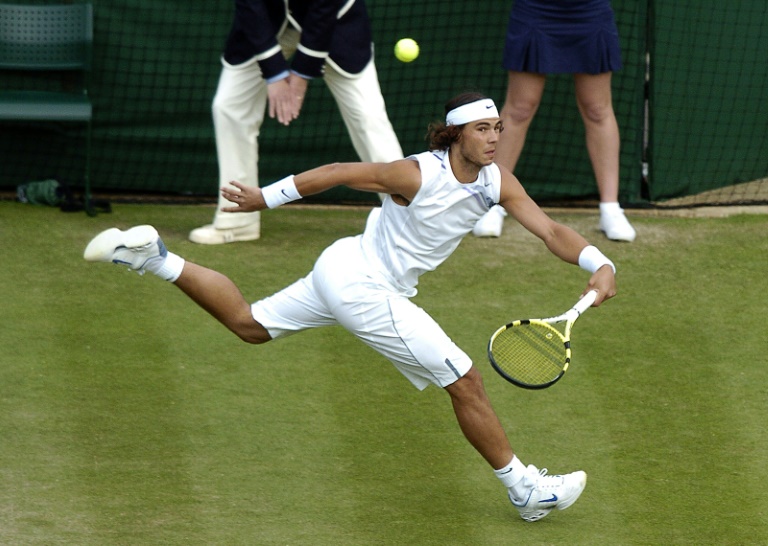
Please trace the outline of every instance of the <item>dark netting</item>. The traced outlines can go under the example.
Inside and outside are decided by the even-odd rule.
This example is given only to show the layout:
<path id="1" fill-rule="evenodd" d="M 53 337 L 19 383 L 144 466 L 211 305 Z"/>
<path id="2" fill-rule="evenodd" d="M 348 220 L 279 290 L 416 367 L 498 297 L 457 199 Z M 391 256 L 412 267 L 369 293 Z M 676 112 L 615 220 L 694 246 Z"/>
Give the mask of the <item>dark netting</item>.
<path id="1" fill-rule="evenodd" d="M 651 43 L 650 68 L 650 123 L 648 195 L 651 200 L 687 204 L 751 203 L 768 202 L 768 115 L 764 105 L 768 80 L 768 8 L 765 2 L 755 1 L 736 2 L 723 9 L 723 4 L 710 0 L 693 0 L 685 2 L 654 2 L 650 26 Z"/>

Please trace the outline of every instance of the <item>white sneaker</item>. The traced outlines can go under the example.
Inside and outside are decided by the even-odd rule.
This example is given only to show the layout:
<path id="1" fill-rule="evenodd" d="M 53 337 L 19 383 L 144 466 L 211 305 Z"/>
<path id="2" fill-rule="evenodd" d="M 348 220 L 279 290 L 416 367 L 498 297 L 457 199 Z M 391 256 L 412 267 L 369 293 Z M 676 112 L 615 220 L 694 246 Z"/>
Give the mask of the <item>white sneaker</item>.
<path id="1" fill-rule="evenodd" d="M 234 242 L 256 240 L 260 238 L 260 222 L 257 217 L 256 221 L 245 226 L 229 229 L 216 229 L 213 224 L 206 225 L 191 231 L 189 235 L 189 240 L 195 243 L 210 245 L 216 245 Z"/>
<path id="2" fill-rule="evenodd" d="M 92 239 L 84 251 L 85 260 L 95 262 L 109 262 L 126 265 L 131 269 L 143 274 L 148 266 L 157 261 L 162 262 L 166 257 L 168 252 L 156 229 L 149 225 L 142 225 L 123 231 L 114 227 L 102 232 Z"/>
<path id="3" fill-rule="evenodd" d="M 619 208 L 618 212 L 606 213 L 601 213 L 600 222 L 600 228 L 606 235 L 609 240 L 632 242 L 636 236 L 636 232 L 624 214 L 623 210 Z"/>
<path id="4" fill-rule="evenodd" d="M 587 476 L 585 472 L 579 471 L 564 475 L 547 476 L 547 469 L 538 470 L 534 465 L 529 465 L 527 474 L 524 480 L 529 481 L 531 486 L 526 498 L 519 501 L 514 500 L 510 489 L 508 495 L 511 502 L 518 510 L 522 519 L 531 522 L 539 520 L 546 516 L 553 509 L 564 510 L 576 502 L 586 485 Z"/>
<path id="5" fill-rule="evenodd" d="M 500 237 L 502 233 L 504 218 L 507 213 L 501 206 L 495 205 L 483 216 L 480 219 L 473 228 L 473 234 L 477 237 Z"/>

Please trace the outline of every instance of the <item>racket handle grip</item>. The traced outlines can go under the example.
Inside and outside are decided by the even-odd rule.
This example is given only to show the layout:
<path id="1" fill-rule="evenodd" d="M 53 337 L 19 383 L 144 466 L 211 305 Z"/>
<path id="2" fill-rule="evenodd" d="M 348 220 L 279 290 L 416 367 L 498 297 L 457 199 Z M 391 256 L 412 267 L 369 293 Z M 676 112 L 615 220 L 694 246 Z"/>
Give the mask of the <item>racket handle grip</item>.
<path id="1" fill-rule="evenodd" d="M 595 302 L 597 295 L 597 290 L 591 290 L 586 294 L 574 305 L 573 310 L 577 311 L 579 315 L 585 311 Z"/>

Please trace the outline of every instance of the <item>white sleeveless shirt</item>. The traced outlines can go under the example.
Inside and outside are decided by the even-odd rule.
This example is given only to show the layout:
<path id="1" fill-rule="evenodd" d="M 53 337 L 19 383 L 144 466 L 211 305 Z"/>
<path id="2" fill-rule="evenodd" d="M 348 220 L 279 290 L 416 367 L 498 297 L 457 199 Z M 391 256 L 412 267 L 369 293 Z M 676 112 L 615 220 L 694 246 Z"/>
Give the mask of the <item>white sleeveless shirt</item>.
<path id="1" fill-rule="evenodd" d="M 455 178 L 449 162 L 448 150 L 427 152 L 410 156 L 406 159 L 418 161 L 421 171 L 422 185 L 408 206 L 397 205 L 391 198 L 385 199 L 377 219 L 375 212 L 371 215 L 362 238 L 362 250 L 367 262 L 375 270 L 374 279 L 384 281 L 394 289 L 409 297 L 415 295 L 419 277 L 425 272 L 433 270 L 449 257 L 482 216 L 500 200 L 501 175 L 496 163 L 482 168 L 476 180 L 470 183 L 461 183 Z"/>

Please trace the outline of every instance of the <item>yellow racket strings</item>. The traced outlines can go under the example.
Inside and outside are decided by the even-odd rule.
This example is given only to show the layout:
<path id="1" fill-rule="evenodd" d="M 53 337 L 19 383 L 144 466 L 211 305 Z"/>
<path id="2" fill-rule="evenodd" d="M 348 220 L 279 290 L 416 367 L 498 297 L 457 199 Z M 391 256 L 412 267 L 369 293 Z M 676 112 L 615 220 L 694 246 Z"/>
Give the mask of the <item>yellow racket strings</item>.
<path id="1" fill-rule="evenodd" d="M 557 330 L 547 324 L 539 323 L 522 324 L 509 327 L 494 339 L 492 351 L 495 363 L 508 375 L 521 382 L 532 385 L 540 385 L 548 383 L 558 377 L 562 371 L 567 359 L 567 353 L 561 336 Z"/>

